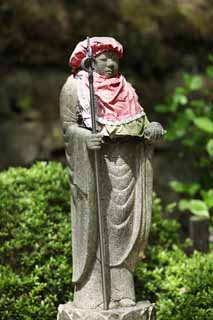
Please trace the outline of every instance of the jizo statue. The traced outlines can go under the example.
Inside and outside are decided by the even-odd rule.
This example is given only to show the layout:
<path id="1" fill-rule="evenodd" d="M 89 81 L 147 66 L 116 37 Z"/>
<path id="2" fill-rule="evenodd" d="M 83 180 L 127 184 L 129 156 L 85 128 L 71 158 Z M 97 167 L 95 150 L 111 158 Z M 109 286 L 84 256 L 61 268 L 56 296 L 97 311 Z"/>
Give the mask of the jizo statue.
<path id="1" fill-rule="evenodd" d="M 151 159 L 152 143 L 163 136 L 165 132 L 161 125 L 156 122 L 149 122 L 144 110 L 140 104 L 135 90 L 119 71 L 119 61 L 122 57 L 123 51 L 122 45 L 114 39 L 109 37 L 94 37 L 81 42 L 77 45 L 70 58 L 69 64 L 72 69 L 72 74 L 67 80 L 62 89 L 60 99 L 60 112 L 63 128 L 70 179 L 71 191 L 72 247 L 73 261 L 73 280 L 75 287 L 73 307 L 81 309 L 104 310 L 135 307 L 136 303 L 133 279 L 133 272 L 146 246 L 151 222 L 152 184 L 152 170 Z"/>

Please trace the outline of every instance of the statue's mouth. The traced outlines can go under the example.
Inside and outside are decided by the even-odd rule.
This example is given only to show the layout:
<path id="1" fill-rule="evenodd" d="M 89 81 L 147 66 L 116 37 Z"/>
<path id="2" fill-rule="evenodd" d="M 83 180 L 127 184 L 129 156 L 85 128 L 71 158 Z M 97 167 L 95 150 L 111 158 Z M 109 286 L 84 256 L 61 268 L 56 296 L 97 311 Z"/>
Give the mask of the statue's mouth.
<path id="1" fill-rule="evenodd" d="M 106 71 L 105 69 L 105 74 L 110 76 L 114 75 L 114 70 L 112 69 L 107 69 Z"/>
<path id="2" fill-rule="evenodd" d="M 106 69 L 105 72 L 108 73 L 113 73 L 115 71 L 112 69 Z"/>

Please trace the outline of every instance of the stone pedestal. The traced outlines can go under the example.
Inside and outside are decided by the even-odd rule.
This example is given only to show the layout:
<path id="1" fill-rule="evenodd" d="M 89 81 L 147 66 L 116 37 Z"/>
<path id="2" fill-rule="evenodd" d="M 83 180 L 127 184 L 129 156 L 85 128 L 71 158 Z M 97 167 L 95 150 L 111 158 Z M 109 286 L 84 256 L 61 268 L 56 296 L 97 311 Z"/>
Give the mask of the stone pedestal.
<path id="1" fill-rule="evenodd" d="M 80 309 L 75 307 L 72 302 L 59 306 L 57 320 L 156 320 L 155 313 L 155 306 L 148 301 L 143 302 L 139 302 L 133 307 L 129 307 L 121 308 L 106 310 L 84 309 Z"/>

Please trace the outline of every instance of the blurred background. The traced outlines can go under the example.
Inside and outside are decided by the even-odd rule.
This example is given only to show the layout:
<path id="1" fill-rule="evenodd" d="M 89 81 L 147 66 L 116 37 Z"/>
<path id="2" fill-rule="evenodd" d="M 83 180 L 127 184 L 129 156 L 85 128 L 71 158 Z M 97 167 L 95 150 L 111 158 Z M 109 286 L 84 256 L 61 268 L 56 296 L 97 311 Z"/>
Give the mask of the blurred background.
<path id="1" fill-rule="evenodd" d="M 203 174 L 195 163 L 194 152 L 184 152 L 180 141 L 185 137 L 187 127 L 192 124 L 186 121 L 187 115 L 182 119 L 177 118 L 185 109 L 179 111 L 179 106 L 185 108 L 188 102 L 188 96 L 201 100 L 197 93 L 205 82 L 205 88 L 212 88 L 212 83 L 203 72 L 208 64 L 213 42 L 213 11 L 212 0 L 110 0 L 106 1 L 92 0 L 54 0 L 50 1 L 34 0 L 0 0 L 0 63 L 1 67 L 0 104 L 0 170 L 6 169 L 10 166 L 30 166 L 37 160 L 58 160 L 64 162 L 64 149 L 59 120 L 58 101 L 61 88 L 70 72 L 68 65 L 68 59 L 76 44 L 88 36 L 112 36 L 124 45 L 124 57 L 121 63 L 121 71 L 135 87 L 150 121 L 160 121 L 166 129 L 171 127 L 171 118 L 176 127 L 170 128 L 176 133 L 164 142 L 156 146 L 156 152 L 154 160 L 155 174 L 155 189 L 167 203 L 179 197 L 173 191 L 178 186 L 168 187 L 168 183 L 177 180 L 187 184 L 197 180 Z M 197 144 L 197 140 L 190 142 L 195 151 Z M 197 124 L 191 132 L 191 134 L 200 128 Z M 209 75 L 213 72 L 209 66 Z M 201 136 L 206 133 L 204 128 Z"/>
<path id="2" fill-rule="evenodd" d="M 135 87 L 149 120 L 161 122 L 167 132 L 164 140 L 155 146 L 154 162 L 154 188 L 151 232 L 148 247 L 135 273 L 137 301 L 149 300 L 156 303 L 158 320 L 194 320 L 213 320 L 212 298 L 213 266 L 213 83 L 213 0 L 50 0 L 0 0 L 0 234 L 0 320 L 56 319 L 57 305 L 73 299 L 73 287 L 71 283 L 72 255 L 70 248 L 70 192 L 67 171 L 65 167 L 64 145 L 59 120 L 59 93 L 66 79 L 70 74 L 68 62 L 71 53 L 78 42 L 89 36 L 112 36 L 124 45 L 124 56 L 120 67 L 123 74 Z"/>

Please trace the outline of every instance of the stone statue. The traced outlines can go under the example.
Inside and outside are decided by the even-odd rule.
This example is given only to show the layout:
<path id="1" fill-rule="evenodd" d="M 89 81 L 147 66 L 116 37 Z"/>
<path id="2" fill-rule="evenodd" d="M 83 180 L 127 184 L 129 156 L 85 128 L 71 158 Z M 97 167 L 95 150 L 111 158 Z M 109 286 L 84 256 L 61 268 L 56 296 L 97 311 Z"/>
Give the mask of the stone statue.
<path id="1" fill-rule="evenodd" d="M 142 318 L 142 308 L 146 313 L 150 305 L 142 306 L 136 305 L 133 278 L 133 273 L 147 242 L 150 227 L 152 194 L 152 166 L 151 162 L 152 148 L 151 143 L 162 137 L 165 132 L 161 125 L 156 122 L 149 122 L 144 111 L 139 102 L 137 94 L 131 85 L 119 71 L 119 61 L 123 54 L 122 45 L 114 39 L 109 37 L 94 37 L 89 40 L 94 58 L 94 87 L 97 134 L 92 133 L 88 73 L 82 67 L 82 61 L 87 55 L 87 44 L 86 40 L 79 43 L 71 55 L 69 63 L 72 68 L 72 74 L 67 80 L 62 89 L 60 99 L 60 112 L 63 129 L 70 180 L 71 194 L 72 242 L 73 266 L 73 282 L 75 283 L 74 302 L 69 306 L 70 318 L 63 317 L 64 307 L 60 306 L 58 319 L 83 319 L 90 309 L 91 313 L 90 319 L 101 319 L 100 313 L 103 308 L 103 290 L 98 221 L 97 213 L 94 165 L 94 149 L 98 154 L 98 162 L 100 186 L 99 194 L 101 206 L 101 212 L 104 229 L 105 273 L 108 310 L 111 316 L 115 310 L 135 311 L 139 316 L 133 319 L 151 319 L 147 312 L 147 318 Z"/>

